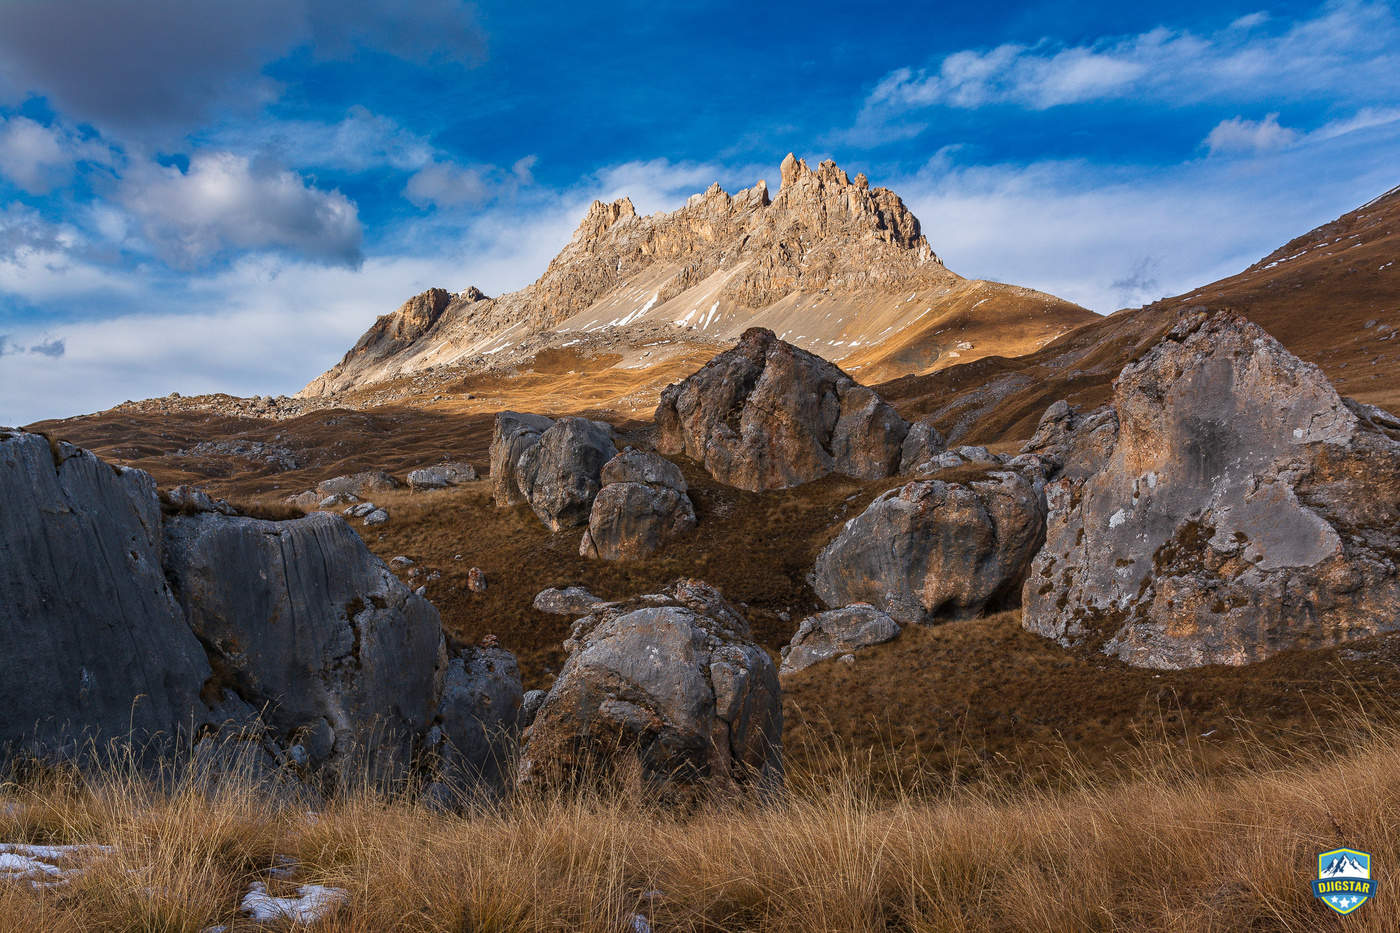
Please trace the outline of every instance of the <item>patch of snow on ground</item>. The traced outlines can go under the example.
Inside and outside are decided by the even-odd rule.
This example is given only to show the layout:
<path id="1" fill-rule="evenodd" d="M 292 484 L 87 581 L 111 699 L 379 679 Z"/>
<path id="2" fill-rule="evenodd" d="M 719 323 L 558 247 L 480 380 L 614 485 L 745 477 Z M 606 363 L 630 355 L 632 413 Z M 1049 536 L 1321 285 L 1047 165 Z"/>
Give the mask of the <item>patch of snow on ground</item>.
<path id="1" fill-rule="evenodd" d="M 298 888 L 298 897 L 274 897 L 268 894 L 263 882 L 254 882 L 240 904 L 240 911 L 257 922 L 286 921 L 297 923 L 312 923 L 329 916 L 348 903 L 348 895 L 344 890 L 317 885 L 305 885 Z"/>
<path id="2" fill-rule="evenodd" d="M 0 880 L 23 881 L 37 888 L 61 887 L 86 870 L 83 864 L 66 866 L 55 863 L 72 861 L 85 862 L 96 856 L 110 852 L 111 846 L 89 845 L 36 845 L 17 843 L 0 844 Z"/>

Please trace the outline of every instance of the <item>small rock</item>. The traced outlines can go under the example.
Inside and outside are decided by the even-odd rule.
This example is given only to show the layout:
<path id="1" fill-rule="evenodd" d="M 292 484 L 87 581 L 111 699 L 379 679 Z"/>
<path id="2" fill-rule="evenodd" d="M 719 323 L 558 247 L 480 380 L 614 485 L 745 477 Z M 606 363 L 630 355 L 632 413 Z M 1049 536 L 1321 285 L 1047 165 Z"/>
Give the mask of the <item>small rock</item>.
<path id="1" fill-rule="evenodd" d="M 605 601 L 579 586 L 571 586 L 563 588 L 552 587 L 539 592 L 533 600 L 533 608 L 538 611 L 551 614 L 569 616 L 579 616 L 586 615 L 598 606 L 603 605 Z"/>
<path id="2" fill-rule="evenodd" d="M 467 587 L 469 591 L 478 593 L 485 592 L 487 588 L 487 583 L 486 576 L 483 570 L 478 567 L 471 567 L 468 573 Z"/>
<path id="3" fill-rule="evenodd" d="M 381 507 L 368 513 L 364 518 L 363 524 L 367 526 L 373 526 L 385 523 L 389 520 L 389 513 Z"/>
<path id="4" fill-rule="evenodd" d="M 415 561 L 404 555 L 399 555 L 392 558 L 389 563 L 394 569 L 402 569 L 414 566 Z"/>

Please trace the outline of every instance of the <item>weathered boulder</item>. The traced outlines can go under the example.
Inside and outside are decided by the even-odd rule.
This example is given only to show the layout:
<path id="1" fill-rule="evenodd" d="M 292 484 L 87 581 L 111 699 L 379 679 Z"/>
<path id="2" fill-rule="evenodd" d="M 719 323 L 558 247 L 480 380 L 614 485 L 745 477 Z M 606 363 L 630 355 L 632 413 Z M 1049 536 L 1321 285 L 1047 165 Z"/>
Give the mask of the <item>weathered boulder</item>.
<path id="1" fill-rule="evenodd" d="M 197 638 L 222 659 L 222 672 L 237 693 L 254 704 L 269 703 L 262 715 L 289 743 L 301 734 L 329 733 L 324 760 L 311 760 L 311 766 L 342 765 L 374 747 L 394 762 L 406 761 L 414 740 L 432 725 L 446 655 L 438 614 L 428 602 L 409 591 L 343 521 L 323 512 L 285 523 L 205 514 L 170 517 L 165 526 L 166 574 Z"/>
<path id="2" fill-rule="evenodd" d="M 142 471 L 107 465 L 89 452 L 33 434 L 0 431 L 0 746 L 32 746 L 64 754 L 81 752 L 86 739 L 102 741 L 130 736 L 139 744 L 203 725 L 209 715 L 199 695 L 212 673 L 204 652 L 167 587 L 161 564 L 161 509 L 153 479 Z"/>
<path id="3" fill-rule="evenodd" d="M 900 466 L 902 445 L 910 428 L 893 408 L 830 362 L 784 342 L 764 328 L 750 328 L 733 349 L 721 353 L 693 375 L 663 391 L 655 418 L 659 430 L 657 445 L 662 454 L 685 454 L 700 463 L 720 482 L 752 491 L 784 488 L 814 480 L 834 472 L 859 478 L 877 478 L 894 474 Z"/>
<path id="4" fill-rule="evenodd" d="M 370 470 L 354 474 L 336 477 L 317 484 L 315 489 L 318 499 L 338 494 L 343 495 L 368 496 L 374 493 L 393 490 L 401 486 L 398 480 L 383 470 Z"/>
<path id="5" fill-rule="evenodd" d="M 500 508 L 527 501 L 520 488 L 518 478 L 518 465 L 522 454 L 539 442 L 540 435 L 555 423 L 552 419 L 539 415 L 504 411 L 496 415 L 489 452 L 490 468 L 494 503 Z"/>
<path id="6" fill-rule="evenodd" d="M 565 644 L 570 656 L 537 712 L 521 750 L 518 780 L 522 787 L 605 777 L 628 762 L 636 762 L 644 778 L 673 795 L 705 790 L 724 792 L 746 785 L 769 786 L 781 780 L 781 699 L 776 670 L 767 653 L 752 641 L 747 621 L 714 589 L 697 581 L 679 581 L 660 594 L 598 609 L 575 623 L 572 636 Z"/>
<path id="7" fill-rule="evenodd" d="M 586 524 L 595 498 L 602 484 L 601 475 L 602 466 L 616 455 L 611 426 L 574 416 L 560 419 L 539 435 L 538 442 L 528 447 L 518 458 L 516 479 L 519 490 L 541 521 L 554 532 Z"/>
<path id="8" fill-rule="evenodd" d="M 478 478 L 477 472 L 471 464 L 464 462 L 447 462 L 411 471 L 406 477 L 411 490 L 418 491 L 441 489 L 474 481 Z"/>
<path id="9" fill-rule="evenodd" d="M 553 587 L 543 590 L 536 595 L 533 601 L 533 608 L 538 611 L 550 614 L 580 617 L 587 614 L 606 602 L 580 586 L 561 587 Z"/>
<path id="10" fill-rule="evenodd" d="M 1116 441 L 1118 430 L 1117 414 L 1111 406 L 1103 406 L 1087 413 L 1071 406 L 1062 399 L 1048 407 L 1038 424 L 1035 434 L 1021 449 L 1023 454 L 1037 454 L 1051 465 L 1047 479 L 1066 477 L 1076 480 L 1083 480 L 1098 470 L 1107 459 Z"/>
<path id="11" fill-rule="evenodd" d="M 902 444 L 899 468 L 899 473 L 908 473 L 923 469 L 928 462 L 946 449 L 946 440 L 929 418 L 911 424 Z"/>
<path id="12" fill-rule="evenodd" d="M 696 521 L 693 505 L 687 494 L 687 485 L 678 467 L 656 454 L 629 448 L 605 464 L 601 473 L 602 487 L 594 501 L 580 546 L 580 556 L 607 560 L 638 559 L 654 553 L 669 541 L 694 529 Z"/>
<path id="13" fill-rule="evenodd" d="M 862 648 L 890 641 L 900 634 L 900 626 L 887 614 L 867 604 L 854 605 L 821 612 L 802 620 L 789 645 L 782 647 L 780 675 L 795 673 L 823 661 L 849 654 Z"/>
<path id="14" fill-rule="evenodd" d="M 850 520 L 840 534 L 819 554 L 812 579 L 815 592 L 827 606 L 839 607 L 862 601 L 874 605 L 901 623 L 928 623 L 941 619 L 974 617 L 986 609 L 1013 606 L 1019 600 L 1020 588 L 1031 559 L 1044 537 L 1045 503 L 1029 480 L 1011 471 L 994 471 L 959 483 L 934 480 L 912 482 L 876 498 L 862 514 Z"/>
<path id="15" fill-rule="evenodd" d="M 261 749 L 260 769 L 274 771 L 282 764 L 327 786 L 363 761 L 382 777 L 400 777 L 430 747 L 452 747 L 442 780 L 461 783 L 489 777 L 481 751 L 486 728 L 508 742 L 520 681 L 509 655 L 449 657 L 436 610 L 401 584 L 340 517 L 325 512 L 279 523 L 230 514 L 227 506 L 187 489 L 162 501 L 149 474 L 104 464 L 85 451 L 20 432 L 0 432 L 0 754 L 21 749 L 82 758 L 89 740 L 132 741 L 148 761 L 192 743 L 196 761 L 225 762 L 239 757 L 223 753 L 244 744 Z"/>
<path id="16" fill-rule="evenodd" d="M 1235 315 L 1185 313 L 1161 342 L 1123 370 L 1114 386 L 1117 436 L 1105 461 L 1081 480 L 1069 473 L 1046 488 L 1050 511 L 1046 542 L 1025 585 L 1024 627 L 1068 645 L 1085 645 L 1135 665 L 1162 668 L 1248 663 L 1287 648 L 1324 646 L 1400 627 L 1400 421 L 1382 411 L 1342 400 L 1317 367 L 1297 359 L 1260 328 Z"/>
<path id="17" fill-rule="evenodd" d="M 449 661 L 443 681 L 436 724 L 429 734 L 429 745 L 436 743 L 441 755 L 441 771 L 472 783 L 502 788 L 508 782 L 511 760 L 522 713 L 523 693 L 517 660 L 510 652 L 494 647 L 470 647 Z"/>

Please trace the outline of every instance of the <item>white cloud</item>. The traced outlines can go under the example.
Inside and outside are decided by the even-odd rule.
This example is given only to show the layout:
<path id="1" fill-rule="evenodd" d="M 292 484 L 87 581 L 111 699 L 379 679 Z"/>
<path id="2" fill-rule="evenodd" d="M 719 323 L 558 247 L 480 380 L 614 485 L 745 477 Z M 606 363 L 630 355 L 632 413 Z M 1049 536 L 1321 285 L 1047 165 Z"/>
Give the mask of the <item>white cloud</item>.
<path id="1" fill-rule="evenodd" d="M 1081 161 L 1043 161 L 1030 164 L 960 165 L 945 150 L 913 177 L 876 179 L 900 193 L 920 220 L 932 247 L 952 270 L 967 276 L 994 279 L 1045 290 L 1100 312 L 1189 290 L 1239 271 L 1291 238 L 1356 207 L 1395 184 L 1393 168 L 1374 157 L 1400 144 L 1400 123 L 1391 123 L 1329 139 L 1305 139 L 1293 147 L 1258 154 L 1249 160 L 1205 158 L 1175 166 L 1103 166 Z"/>
<path id="2" fill-rule="evenodd" d="M 1262 120 L 1254 121 L 1239 117 L 1221 121 L 1207 136 L 1205 144 L 1211 153 L 1260 152 L 1283 148 L 1295 143 L 1302 137 L 1298 131 L 1279 125 L 1277 113 L 1271 113 Z"/>
<path id="3" fill-rule="evenodd" d="M 355 265 L 361 261 L 362 230 L 355 204 L 338 191 L 318 190 L 294 172 L 225 152 L 196 152 L 186 170 L 144 161 L 132 162 L 118 185 L 116 199 L 138 222 L 144 236 L 158 255 L 175 264 L 193 265 L 229 250 L 275 250 L 325 263 Z"/>
<path id="4" fill-rule="evenodd" d="M 1400 108 L 1364 108 L 1351 116 L 1334 120 L 1306 133 L 1280 124 L 1277 113 L 1268 114 L 1263 120 L 1252 120 L 1238 116 L 1221 122 L 1214 127 L 1203 142 L 1211 154 L 1251 154 L 1286 148 L 1310 142 L 1319 142 L 1400 121 Z"/>
<path id="5" fill-rule="evenodd" d="M 451 162 L 434 161 L 425 165 L 409 178 L 404 189 L 404 196 L 417 206 L 453 207 L 481 203 L 491 194 L 491 188 L 480 168 L 459 165 Z"/>
<path id="6" fill-rule="evenodd" d="M 1267 94 L 1270 99 L 1366 99 L 1368 95 L 1392 94 L 1400 57 L 1396 52 L 1400 24 L 1388 3 L 1344 0 L 1324 5 L 1316 14 L 1274 34 L 1263 29 L 1269 20 L 1257 14 L 1242 18 L 1226 29 L 1206 35 L 1159 27 L 1137 35 L 1105 38 L 1073 47 L 1047 39 L 1031 44 L 1008 43 L 988 50 L 970 49 L 952 53 L 929 69 L 899 68 L 882 77 L 869 95 L 853 127 L 841 136 L 849 142 L 870 144 L 922 131 L 923 123 L 903 121 L 905 115 L 933 106 L 975 108 L 998 103 L 1036 110 L 1089 101 L 1129 98 L 1178 104 L 1207 100 L 1228 100 Z"/>
<path id="7" fill-rule="evenodd" d="M 212 132 L 198 135 L 196 139 L 212 148 L 247 153 L 257 153 L 285 165 L 339 169 L 354 173 L 387 168 L 403 171 L 414 171 L 433 159 L 435 150 L 428 140 L 402 127 L 393 120 L 356 104 L 337 122 L 262 119 L 253 124 L 226 125 Z"/>
<path id="8" fill-rule="evenodd" d="M 66 184 L 72 178 L 75 166 L 79 160 L 110 162 L 109 149 L 94 141 L 86 141 L 61 126 L 46 126 L 24 116 L 0 117 L 0 174 L 7 177 L 23 190 L 31 194 L 41 195 Z"/>

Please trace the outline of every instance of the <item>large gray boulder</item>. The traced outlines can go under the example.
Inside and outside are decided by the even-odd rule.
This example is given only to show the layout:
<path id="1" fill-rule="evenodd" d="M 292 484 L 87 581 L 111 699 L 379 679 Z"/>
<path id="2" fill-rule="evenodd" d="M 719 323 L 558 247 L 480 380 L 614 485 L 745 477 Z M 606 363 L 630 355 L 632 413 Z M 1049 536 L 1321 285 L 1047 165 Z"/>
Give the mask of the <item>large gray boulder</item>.
<path id="1" fill-rule="evenodd" d="M 1075 480 L 1083 480 L 1100 469 L 1113 449 L 1118 433 L 1118 413 L 1110 406 L 1103 406 L 1088 412 L 1072 407 L 1063 399 L 1049 406 L 1038 424 L 1035 434 L 1021 449 L 1023 454 L 1037 455 L 1048 466 L 1047 479 L 1056 479 L 1063 476 Z"/>
<path id="2" fill-rule="evenodd" d="M 836 608 L 864 601 L 882 610 L 901 623 L 923 623 L 976 616 L 988 608 L 1015 606 L 1028 565 L 1044 537 L 1045 503 L 1031 482 L 1016 472 L 990 471 L 983 478 L 954 483 L 937 480 L 913 482 L 879 496 L 818 555 L 812 579 L 815 592 L 825 604 Z"/>
<path id="3" fill-rule="evenodd" d="M 867 604 L 854 605 L 821 612 L 802 620 L 789 644 L 783 647 L 780 675 L 792 674 L 824 661 L 846 655 L 867 647 L 890 641 L 900 634 L 901 628 L 889 615 Z"/>
<path id="4" fill-rule="evenodd" d="M 393 476 L 382 470 L 369 470 L 353 474 L 340 476 L 320 482 L 314 490 L 319 499 L 335 495 L 345 496 L 350 495 L 362 497 L 399 488 L 401 484 Z"/>
<path id="5" fill-rule="evenodd" d="M 660 594 L 601 608 L 576 622 L 568 643 L 569 657 L 536 714 L 522 747 L 517 781 L 523 786 L 568 783 L 638 767 L 644 779 L 666 796 L 732 791 L 745 786 L 770 786 L 781 780 L 781 695 L 775 668 L 767 653 L 752 641 L 747 621 L 711 587 L 697 581 L 680 581 Z"/>
<path id="6" fill-rule="evenodd" d="M 543 613 L 577 617 L 585 615 L 606 602 L 582 587 L 576 586 L 548 588 L 537 593 L 532 604 L 535 610 Z"/>
<path id="7" fill-rule="evenodd" d="M 673 539 L 696 528 L 696 517 L 680 468 L 656 454 L 630 448 L 606 463 L 601 473 L 602 487 L 594 501 L 580 546 L 580 556 L 612 560 L 637 559 L 651 555 Z"/>
<path id="8" fill-rule="evenodd" d="M 420 491 L 442 489 L 474 481 L 478 478 L 477 471 L 470 463 L 460 462 L 446 462 L 413 470 L 406 476 L 411 490 Z"/>
<path id="9" fill-rule="evenodd" d="M 750 328 L 734 348 L 717 356 L 696 373 L 663 391 L 655 417 L 658 430 L 657 448 L 664 454 L 684 454 L 701 463 L 710 474 L 725 484 L 753 491 L 784 488 L 814 480 L 834 472 L 860 478 L 878 478 L 895 474 L 909 425 L 871 389 L 860 385 L 832 363 L 782 341 L 765 328 Z"/>
<path id="10" fill-rule="evenodd" d="M 429 733 L 429 744 L 440 747 L 444 773 L 467 784 L 502 788 L 509 783 L 515 742 L 522 713 L 523 690 L 516 658 L 510 652 L 497 648 L 465 648 L 461 655 L 449 661 L 443 681 L 436 725 Z"/>
<path id="11" fill-rule="evenodd" d="M 520 455 L 516 469 L 516 481 L 520 492 L 543 523 L 554 532 L 586 524 L 595 498 L 602 485 L 601 468 L 617 454 L 611 427 L 605 423 L 574 417 L 560 419 L 539 435 L 538 443 L 531 445 Z"/>
<path id="12" fill-rule="evenodd" d="M 1317 367 L 1299 360 L 1257 326 L 1234 315 L 1190 312 L 1159 343 L 1121 372 L 1113 393 L 1117 430 L 1107 458 L 1081 479 L 1070 473 L 1046 487 L 1050 510 L 1046 542 L 1025 584 L 1025 628 L 1069 645 L 1083 645 L 1140 666 L 1163 668 L 1249 663 L 1288 648 L 1326 646 L 1400 627 L 1400 422 L 1385 412 L 1342 400 Z"/>
<path id="13" fill-rule="evenodd" d="M 293 521 L 269 522 L 238 515 L 194 489 L 167 496 L 165 510 L 149 474 L 104 464 L 88 452 L 23 432 L 0 431 L 0 747 L 0 752 L 28 751 L 82 757 L 88 740 L 131 742 L 150 760 L 193 745 L 195 761 L 226 761 L 242 736 L 264 752 L 263 761 L 332 787 L 347 774 L 398 778 L 436 749 L 447 770 L 440 778 L 460 784 L 498 777 L 487 764 L 506 756 L 520 695 L 519 672 L 505 653 L 448 655 L 436 609 L 399 582 L 340 517 L 321 512 Z"/>
<path id="14" fill-rule="evenodd" d="M 492 439 L 489 450 L 490 469 L 494 502 L 499 508 L 525 502 L 526 497 L 519 487 L 518 466 L 522 454 L 539 442 L 540 435 L 555 423 L 552 419 L 539 415 L 505 411 L 497 414 L 494 424 Z"/>
<path id="15" fill-rule="evenodd" d="M 102 741 L 130 736 L 139 744 L 203 725 L 209 716 L 199 694 L 213 672 L 166 583 L 161 563 L 161 509 L 153 479 L 142 471 L 110 466 L 86 451 L 33 434 L 0 430 L 0 745 L 32 747 L 64 754 L 80 753 L 87 738 Z"/>
<path id="16" fill-rule="evenodd" d="M 173 516 L 166 523 L 167 574 L 193 633 L 223 660 L 225 674 L 240 697 L 268 702 L 263 718 L 290 744 L 303 735 L 320 737 L 309 763 L 313 767 L 359 762 L 372 747 L 389 762 L 405 762 L 414 743 L 432 724 L 442 672 L 448 662 L 439 617 L 427 600 L 411 592 L 339 517 L 319 512 L 293 521 L 275 522 L 205 513 Z"/>

